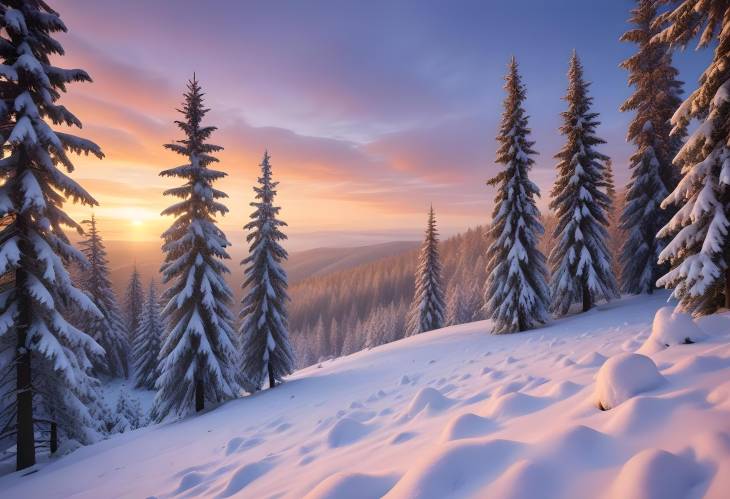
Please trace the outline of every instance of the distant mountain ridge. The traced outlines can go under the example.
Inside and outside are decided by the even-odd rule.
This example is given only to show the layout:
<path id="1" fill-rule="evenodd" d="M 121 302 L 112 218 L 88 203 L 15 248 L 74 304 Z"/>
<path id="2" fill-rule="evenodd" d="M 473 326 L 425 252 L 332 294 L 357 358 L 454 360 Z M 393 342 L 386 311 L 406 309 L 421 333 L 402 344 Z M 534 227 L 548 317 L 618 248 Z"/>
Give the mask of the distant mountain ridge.
<path id="1" fill-rule="evenodd" d="M 321 276 L 349 269 L 381 259 L 406 253 L 418 247 L 418 241 L 395 241 L 370 245 L 351 247 L 324 247 L 290 253 L 289 258 L 285 265 L 289 278 L 290 284 L 294 285 L 310 277 Z M 115 291 L 120 299 L 135 263 L 145 283 L 152 277 L 159 282 L 159 269 L 163 259 L 160 241 L 105 241 L 110 263 L 111 277 Z M 235 294 L 238 298 L 240 285 L 243 277 L 243 268 L 238 264 L 245 256 L 242 246 L 234 246 L 231 250 L 231 259 L 228 263 L 230 271 L 229 281 Z"/>
<path id="2" fill-rule="evenodd" d="M 419 243 L 415 241 L 396 241 L 365 246 L 345 248 L 318 248 L 310 250 L 292 253 L 285 265 L 291 285 L 310 277 L 320 276 L 343 270 L 349 269 L 387 257 L 406 253 L 418 247 Z"/>

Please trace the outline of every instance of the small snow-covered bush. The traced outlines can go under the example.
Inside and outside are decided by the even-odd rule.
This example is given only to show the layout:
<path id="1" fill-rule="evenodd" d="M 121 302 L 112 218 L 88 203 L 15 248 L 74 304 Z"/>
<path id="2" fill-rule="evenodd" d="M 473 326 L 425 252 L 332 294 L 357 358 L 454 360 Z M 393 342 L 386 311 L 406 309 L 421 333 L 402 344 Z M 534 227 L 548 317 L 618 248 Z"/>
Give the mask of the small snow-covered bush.
<path id="1" fill-rule="evenodd" d="M 122 433 L 126 431 L 137 429 L 146 425 L 145 417 L 143 413 L 139 399 L 135 397 L 126 390 L 123 386 L 120 391 L 116 406 L 116 413 L 115 415 L 117 419 L 115 424 L 114 433 Z"/>
<path id="2" fill-rule="evenodd" d="M 644 354 L 652 354 L 662 350 L 672 345 L 689 344 L 700 341 L 706 337 L 705 333 L 698 327 L 689 314 L 677 311 L 671 306 L 667 306 L 659 309 L 655 315 L 652 328 L 652 333 L 642 346 L 638 351 Z"/>
<path id="3" fill-rule="evenodd" d="M 634 353 L 624 353 L 609 358 L 600 369 L 597 376 L 595 392 L 595 401 L 600 410 L 608 410 L 613 408 L 632 397 L 638 394 L 655 388 L 662 384 L 664 380 L 653 361 L 648 357 Z"/>

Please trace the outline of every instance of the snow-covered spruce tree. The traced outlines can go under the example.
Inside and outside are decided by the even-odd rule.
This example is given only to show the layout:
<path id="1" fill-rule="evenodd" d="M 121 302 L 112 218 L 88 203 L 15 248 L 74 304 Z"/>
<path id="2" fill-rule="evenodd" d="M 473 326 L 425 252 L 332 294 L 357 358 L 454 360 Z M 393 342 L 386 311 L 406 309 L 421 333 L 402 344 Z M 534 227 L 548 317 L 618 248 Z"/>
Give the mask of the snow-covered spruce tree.
<path id="1" fill-rule="evenodd" d="M 679 210 L 659 232 L 659 237 L 672 237 L 659 256 L 659 263 L 670 263 L 672 268 L 658 280 L 657 285 L 674 288 L 673 296 L 678 299 L 680 308 L 695 315 L 701 315 L 714 312 L 718 307 L 730 307 L 730 240 L 728 236 L 730 205 L 730 6 L 725 0 L 685 0 L 657 18 L 654 26 L 665 27 L 655 38 L 657 42 L 684 47 L 700 33 L 699 46 L 704 47 L 716 42 L 713 60 L 700 78 L 699 86 L 683 103 L 672 118 L 674 136 L 682 132 L 692 119 L 698 119 L 701 123 L 677 154 L 673 163 L 682 167 L 682 177 L 677 186 L 662 203 L 663 208 L 675 207 Z"/>
<path id="2" fill-rule="evenodd" d="M 493 332 L 497 334 L 528 330 L 546 323 L 549 319 L 549 300 L 545 257 L 538 248 L 539 239 L 544 231 L 534 197 L 539 196 L 539 189 L 529 178 L 529 171 L 534 161 L 531 156 L 536 154 L 532 147 L 534 142 L 529 140 L 528 118 L 524 108 L 526 91 L 519 75 L 517 61 L 512 57 L 505 80 L 506 96 L 499 135 L 496 162 L 505 168 L 487 183 L 498 188 L 489 234 L 492 241 L 487 252 L 487 279 L 485 297 L 485 307 L 488 317 L 493 320 Z"/>
<path id="3" fill-rule="evenodd" d="M 455 325 L 467 323 L 483 319 L 482 314 L 484 306 L 483 297 L 483 292 L 484 284 L 479 285 L 468 281 L 464 283 L 454 282 L 450 287 L 446 294 L 447 298 L 446 303 L 446 325 Z"/>
<path id="4" fill-rule="evenodd" d="M 163 283 L 170 285 L 162 295 L 165 305 L 162 314 L 168 330 L 160 354 L 160 375 L 156 383 L 158 391 L 152 411 L 152 418 L 159 421 L 169 417 L 180 417 L 190 412 L 203 410 L 206 402 L 216 403 L 235 397 L 239 391 L 235 368 L 236 349 L 234 339 L 233 319 L 228 308 L 233 296 L 223 276 L 229 271 L 221 260 L 229 258 L 226 248 L 230 245 L 225 235 L 216 225 L 215 214 L 224 215 L 228 210 L 219 200 L 228 196 L 213 187 L 213 182 L 225 176 L 224 172 L 211 169 L 210 165 L 219 160 L 211 155 L 223 148 L 206 142 L 216 127 L 201 125 L 207 110 L 204 106 L 202 89 L 194 76 L 188 83 L 182 110 L 184 121 L 176 121 L 185 138 L 165 147 L 185 157 L 187 164 L 161 172 L 160 176 L 183 179 L 184 185 L 163 192 L 180 200 L 161 213 L 176 217 L 169 229 L 162 234 L 165 261 L 161 268 Z"/>
<path id="5" fill-rule="evenodd" d="M 135 335 L 140 323 L 145 300 L 140 277 L 136 264 L 135 264 L 127 287 L 125 291 L 124 312 L 126 328 L 129 334 L 129 344 L 133 346 L 135 339 Z"/>
<path id="6" fill-rule="evenodd" d="M 430 206 L 425 238 L 421 248 L 415 278 L 415 291 L 408 323 L 408 335 L 413 335 L 443 327 L 445 323 L 445 299 L 442 282 L 442 269 L 438 249 L 438 234 L 433 206 Z"/>
<path id="7" fill-rule="evenodd" d="M 287 252 L 279 243 L 287 237 L 280 229 L 287 224 L 277 218 L 281 208 L 273 205 L 278 183 L 273 181 L 269 153 L 265 152 L 261 165 L 261 175 L 258 180 L 258 185 L 254 187 L 255 199 L 251 204 L 255 209 L 244 229 L 249 231 L 246 240 L 250 243 L 249 256 L 240 263 L 246 266 L 243 287 L 246 291 L 240 316 L 242 320 L 241 333 L 243 340 L 241 374 L 252 385 L 253 389 L 260 389 L 267 378 L 271 388 L 285 376 L 291 373 L 294 367 L 294 358 L 289 339 L 287 304 L 289 298 L 287 292 L 287 276 L 282 266 L 287 257 Z"/>
<path id="8" fill-rule="evenodd" d="M 145 426 L 146 422 L 139 399 L 131 394 L 124 386 L 119 392 L 114 414 L 115 420 L 114 426 L 109 433 L 120 433 L 137 429 L 141 427 Z"/>
<path id="9" fill-rule="evenodd" d="M 332 317 L 327 328 L 327 336 L 330 342 L 330 349 L 327 353 L 329 357 L 336 357 L 340 356 L 345 344 L 345 340 L 347 332 L 345 330 L 345 324 L 341 324 L 337 319 L 337 317 Z"/>
<path id="10" fill-rule="evenodd" d="M 0 97 L 0 136 L 3 144 L 0 162 L 0 213 L 6 225 L 0 237 L 0 275 L 4 275 L 0 298 L 0 450 L 15 445 L 17 470 L 35 464 L 36 435 L 49 434 L 51 452 L 55 451 L 59 442 L 74 440 L 83 444 L 94 440 L 97 435 L 87 405 L 95 395 L 97 381 L 88 375 L 89 359 L 104 353 L 91 337 L 68 323 L 64 313 L 71 308 L 99 314 L 90 299 L 73 285 L 65 266 L 73 263 L 84 264 L 84 258 L 68 241 L 62 226 L 82 232 L 82 228 L 62 210 L 65 199 L 93 206 L 97 202 L 65 173 L 74 170 L 67 152 L 92 154 L 100 158 L 104 156 L 96 144 L 73 135 L 52 130 L 51 125 L 81 126 L 80 120 L 58 102 L 68 83 L 91 81 L 87 73 L 79 69 L 61 69 L 51 64 L 50 56 L 63 54 L 63 48 L 53 35 L 66 29 L 58 14 L 44 2 L 37 0 L 0 1 L 0 72 L 2 79 Z"/>
<path id="11" fill-rule="evenodd" d="M 313 349 L 316 353 L 314 361 L 318 360 L 321 353 L 327 351 L 329 342 L 328 334 L 328 330 L 324 323 L 321 313 L 310 332 L 311 337 L 308 341 L 313 347 Z"/>
<path id="12" fill-rule="evenodd" d="M 605 188 L 605 192 L 609 199 L 610 203 L 609 214 L 611 213 L 615 204 L 616 195 L 616 191 L 612 160 L 609 158 L 605 161 L 604 180 Z"/>
<path id="13" fill-rule="evenodd" d="M 599 299 L 609 300 L 618 296 L 617 284 L 611 268 L 611 259 L 607 246 L 607 212 L 610 208 L 610 200 L 605 192 L 606 184 L 604 174 L 607 157 L 595 150 L 595 146 L 606 142 L 595 135 L 598 113 L 591 112 L 592 99 L 588 94 L 588 83 L 584 80 L 582 64 L 574 51 L 570 61 L 568 90 L 565 99 L 568 104 L 568 110 L 562 113 L 563 125 L 560 129 L 566 140 L 566 144 L 556 156 L 558 177 L 551 193 L 552 197 L 550 207 L 556 213 L 557 223 L 554 236 L 557 242 L 550 256 L 552 310 L 560 315 L 567 313 L 573 303 L 582 302 L 583 311 L 590 310 Z"/>
<path id="14" fill-rule="evenodd" d="M 620 253 L 622 291 L 631 294 L 652 293 L 658 278 L 669 269 L 658 264 L 658 258 L 667 241 L 656 237 L 659 231 L 671 219 L 672 213 L 661 208 L 661 203 L 676 186 L 678 179 L 678 172 L 672 164 L 672 160 L 677 151 L 676 142 L 670 135 L 672 127 L 670 120 L 681 102 L 680 98 L 682 83 L 676 79 L 678 72 L 673 66 L 668 44 L 655 40 L 661 28 L 654 23 L 657 14 L 658 2 L 654 0 L 639 0 L 630 20 L 635 27 L 622 36 L 621 40 L 637 44 L 637 52 L 621 64 L 629 73 L 629 83 L 634 86 L 634 92 L 621 107 L 622 112 L 634 112 L 634 117 L 629 126 L 627 140 L 634 144 L 635 150 L 630 159 L 631 179 L 627 187 L 620 227 L 628 234 Z"/>
<path id="15" fill-rule="evenodd" d="M 153 390 L 159 374 L 159 357 L 162 339 L 164 335 L 164 325 L 162 321 L 155 282 L 151 280 L 147 296 L 141 314 L 140 321 L 132 348 L 132 357 L 135 373 L 135 386 L 142 389 Z"/>
<path id="16" fill-rule="evenodd" d="M 85 239 L 80 242 L 81 249 L 88 262 L 81 272 L 81 286 L 102 313 L 101 317 L 90 314 L 83 314 L 81 321 L 81 329 L 85 330 L 105 350 L 105 356 L 93 360 L 94 372 L 98 375 L 113 377 L 127 378 L 129 373 L 128 358 L 129 352 L 128 333 L 118 304 L 112 288 L 107 253 L 94 216 L 83 222 L 87 227 Z"/>

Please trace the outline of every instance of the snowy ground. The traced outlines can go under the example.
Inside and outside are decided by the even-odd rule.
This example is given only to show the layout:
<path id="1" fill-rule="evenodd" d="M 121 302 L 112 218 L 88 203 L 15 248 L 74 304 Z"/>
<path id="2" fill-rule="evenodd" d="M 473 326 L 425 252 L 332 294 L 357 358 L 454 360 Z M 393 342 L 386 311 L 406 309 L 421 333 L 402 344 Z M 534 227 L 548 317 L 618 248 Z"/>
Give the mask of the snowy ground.
<path id="1" fill-rule="evenodd" d="M 674 346 L 650 355 L 665 379 L 654 389 L 629 399 L 607 412 L 596 408 L 594 377 L 606 357 L 639 349 L 650 332 L 655 310 L 665 304 L 666 294 L 627 299 L 529 333 L 491 337 L 487 322 L 449 328 L 398 342 L 303 370 L 277 389 L 233 402 L 199 417 L 124 434 L 49 463 L 30 476 L 14 474 L 0 478 L 0 495 L 4 498 L 55 497 L 105 498 L 118 497 L 343 497 L 414 497 L 575 498 L 598 497 L 670 499 L 700 497 L 727 498 L 730 490 L 730 316 L 706 318 L 698 324 L 710 336 L 702 343 Z"/>

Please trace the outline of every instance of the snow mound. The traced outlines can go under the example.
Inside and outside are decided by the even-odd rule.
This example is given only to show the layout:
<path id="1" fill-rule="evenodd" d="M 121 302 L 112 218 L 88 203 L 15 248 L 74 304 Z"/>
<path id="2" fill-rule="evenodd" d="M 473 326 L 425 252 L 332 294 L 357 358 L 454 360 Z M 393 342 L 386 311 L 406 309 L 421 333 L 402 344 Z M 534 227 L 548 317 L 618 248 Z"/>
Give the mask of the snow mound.
<path id="1" fill-rule="evenodd" d="M 730 410 L 730 382 L 726 382 L 711 390 L 707 395 L 706 399 L 707 403 L 720 407 L 724 407 L 726 410 Z"/>
<path id="2" fill-rule="evenodd" d="M 723 314 L 713 314 L 697 318 L 695 322 L 700 329 L 706 334 L 710 336 L 714 336 L 730 332 L 730 314 L 725 313 Z"/>
<path id="3" fill-rule="evenodd" d="M 568 380 L 566 380 L 550 386 L 545 392 L 545 395 L 553 399 L 562 400 L 567 398 L 579 392 L 584 386 Z"/>
<path id="4" fill-rule="evenodd" d="M 695 343 L 706 338 L 706 335 L 694 322 L 689 314 L 675 311 L 674 307 L 668 306 L 659 309 L 656 314 L 653 322 L 651 335 L 646 340 L 638 352 L 645 354 L 652 354 L 674 345 Z"/>
<path id="5" fill-rule="evenodd" d="M 493 395 L 496 398 L 498 398 L 511 393 L 517 392 L 524 388 L 527 382 L 523 380 L 516 380 L 508 383 L 504 383 L 499 386 L 495 391 Z"/>
<path id="6" fill-rule="evenodd" d="M 383 496 L 391 489 L 398 479 L 397 475 L 372 475 L 360 473 L 336 473 L 326 479 L 305 496 L 305 499 L 336 499 L 340 498 L 357 499 L 366 499 Z"/>
<path id="7" fill-rule="evenodd" d="M 490 497 L 504 499 L 525 499 L 552 498 L 559 497 L 556 493 L 556 480 L 553 471 L 543 464 L 527 460 L 519 460 L 511 466 L 485 491 L 480 491 L 479 497 Z"/>
<path id="8" fill-rule="evenodd" d="M 513 392 L 489 401 L 487 405 L 487 414 L 494 419 L 502 420 L 525 415 L 542 409 L 551 402 L 547 399 L 517 392 Z"/>
<path id="9" fill-rule="evenodd" d="M 726 359 L 715 356 L 693 355 L 685 358 L 678 361 L 664 372 L 667 375 L 686 375 L 717 371 L 728 368 L 730 368 L 730 359 Z"/>
<path id="10" fill-rule="evenodd" d="M 653 432 L 665 422 L 670 417 L 677 406 L 676 401 L 671 398 L 666 398 L 651 396 L 638 396 L 628 400 L 614 409 L 611 420 L 607 428 L 612 434 L 623 435 L 643 435 Z"/>
<path id="11" fill-rule="evenodd" d="M 601 410 L 609 410 L 636 395 L 656 388 L 663 383 L 664 379 L 651 359 L 643 355 L 630 353 L 622 353 L 609 358 L 599 370 L 596 382 L 595 395 L 595 402 Z"/>
<path id="12" fill-rule="evenodd" d="M 538 444 L 536 454 L 544 458 L 546 462 L 554 461 L 557 456 L 563 465 L 569 462 L 574 470 L 578 467 L 598 468 L 619 459 L 613 437 L 584 425 L 576 425 L 563 429 L 557 430 L 555 434 L 549 437 L 545 441 Z"/>
<path id="13" fill-rule="evenodd" d="M 418 434 L 414 432 L 401 432 L 394 436 L 390 441 L 390 445 L 397 445 L 408 441 L 416 437 Z"/>
<path id="14" fill-rule="evenodd" d="M 445 396 L 439 391 L 431 387 L 422 388 L 414 397 L 405 412 L 399 420 L 405 421 L 413 418 L 424 411 L 427 415 L 432 415 L 440 412 L 448 408 L 453 405 L 454 401 Z"/>
<path id="15" fill-rule="evenodd" d="M 559 367 L 570 367 L 574 365 L 575 365 L 575 361 L 574 361 L 570 358 L 566 356 L 562 357 L 558 363 L 557 363 Z"/>
<path id="16" fill-rule="evenodd" d="M 508 440 L 491 440 L 486 442 L 472 441 L 453 442 L 437 448 L 414 466 L 413 465 L 384 498 L 391 499 L 419 498 L 424 499 L 440 499 L 450 497 L 469 497 L 478 485 L 478 481 L 488 482 L 499 476 L 509 465 L 513 457 L 521 447 L 519 443 Z"/>
<path id="17" fill-rule="evenodd" d="M 451 420 L 447 425 L 443 433 L 443 440 L 449 441 L 483 436 L 495 430 L 498 426 L 491 420 L 472 413 L 465 413 Z"/>
<path id="18" fill-rule="evenodd" d="M 364 424 L 352 418 L 346 417 L 338 421 L 330 430 L 327 435 L 327 442 L 330 448 L 335 448 L 353 444 L 367 435 L 374 427 Z"/>
<path id="19" fill-rule="evenodd" d="M 226 455 L 232 454 L 236 452 L 240 452 L 254 447 L 263 443 L 264 443 L 264 439 L 257 437 L 253 437 L 246 439 L 239 437 L 235 437 L 229 441 L 226 447 Z"/>
<path id="20" fill-rule="evenodd" d="M 581 367 L 599 367 L 608 359 L 599 353 L 594 351 L 581 357 L 577 362 L 577 365 Z"/>
<path id="21" fill-rule="evenodd" d="M 268 458 L 261 461 L 247 464 L 243 466 L 234 472 L 225 489 L 220 495 L 220 497 L 228 497 L 237 494 L 254 481 L 267 473 L 274 468 L 275 464 L 272 458 Z"/>
<path id="22" fill-rule="evenodd" d="M 683 458 L 662 450 L 652 449 L 646 449 L 633 456 L 622 468 L 612 487 L 612 497 L 620 497 L 624 499 L 683 499 L 694 496 L 692 489 L 702 481 L 703 477 L 702 469 L 693 461 Z"/>

